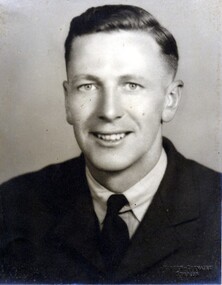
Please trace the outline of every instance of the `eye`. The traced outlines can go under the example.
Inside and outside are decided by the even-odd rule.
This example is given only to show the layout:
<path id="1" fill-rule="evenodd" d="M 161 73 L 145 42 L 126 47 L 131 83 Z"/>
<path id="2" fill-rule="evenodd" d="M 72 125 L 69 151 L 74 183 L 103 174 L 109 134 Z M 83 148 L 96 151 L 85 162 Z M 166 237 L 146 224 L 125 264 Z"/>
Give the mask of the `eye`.
<path id="1" fill-rule="evenodd" d="M 125 84 L 125 86 L 126 90 L 130 91 L 134 91 L 140 88 L 142 86 L 138 84 L 133 82 L 129 82 Z"/>
<path id="2" fill-rule="evenodd" d="M 78 85 L 78 90 L 86 92 L 88 91 L 92 91 L 96 89 L 97 87 L 92 83 L 86 83 L 88 84 L 83 84 L 79 86 Z"/>

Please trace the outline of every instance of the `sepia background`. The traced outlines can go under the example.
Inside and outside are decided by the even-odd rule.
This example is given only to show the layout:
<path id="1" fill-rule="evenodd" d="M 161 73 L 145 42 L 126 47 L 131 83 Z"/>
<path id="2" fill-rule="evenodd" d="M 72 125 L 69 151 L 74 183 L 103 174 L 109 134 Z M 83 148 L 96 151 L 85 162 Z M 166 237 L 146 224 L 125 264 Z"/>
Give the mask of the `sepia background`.
<path id="1" fill-rule="evenodd" d="M 79 154 L 80 152 L 74 139 L 72 127 L 67 124 L 65 120 L 64 100 L 62 82 L 66 78 L 63 54 L 64 54 L 63 43 L 68 31 L 70 20 L 89 7 L 107 4 L 131 4 L 140 6 L 148 10 L 165 26 L 172 32 L 177 40 L 180 54 L 180 67 L 177 77 L 183 80 L 185 84 L 181 105 L 176 116 L 172 122 L 164 126 L 164 134 L 172 140 L 178 149 L 187 157 L 192 158 L 214 169 L 222 171 L 221 148 L 222 131 L 221 116 L 222 105 L 221 100 L 221 57 L 220 53 L 221 16 L 222 1 L 218 0 L 124 0 L 120 1 L 92 0 L 0 0 L 0 182 L 20 174 L 38 169 L 46 165 L 68 159 Z"/>

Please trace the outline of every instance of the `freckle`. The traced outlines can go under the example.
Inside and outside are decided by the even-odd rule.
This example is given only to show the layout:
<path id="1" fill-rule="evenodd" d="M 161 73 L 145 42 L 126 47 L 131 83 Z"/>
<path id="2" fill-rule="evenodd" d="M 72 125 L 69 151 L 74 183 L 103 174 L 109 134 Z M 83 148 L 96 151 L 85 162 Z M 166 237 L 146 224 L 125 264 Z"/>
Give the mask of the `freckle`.
<path id="1" fill-rule="evenodd" d="M 143 117 L 145 114 L 146 113 L 142 113 Z"/>

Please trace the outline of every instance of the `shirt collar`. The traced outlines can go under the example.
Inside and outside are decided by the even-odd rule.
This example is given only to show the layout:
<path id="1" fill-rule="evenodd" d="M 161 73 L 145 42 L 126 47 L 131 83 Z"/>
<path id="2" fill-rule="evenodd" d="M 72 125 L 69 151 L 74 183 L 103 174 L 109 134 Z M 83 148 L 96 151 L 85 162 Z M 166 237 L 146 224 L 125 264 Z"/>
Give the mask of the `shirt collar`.
<path id="1" fill-rule="evenodd" d="M 122 212 L 131 210 L 139 222 L 141 221 L 155 194 L 164 175 L 166 169 L 167 163 L 167 157 L 163 148 L 161 154 L 161 155 L 157 163 L 153 169 L 143 178 L 134 185 L 128 189 L 123 193 L 129 202 L 129 205 L 124 206 L 121 211 Z M 105 217 L 107 208 L 106 204 L 109 197 L 115 193 L 110 191 L 97 182 L 93 177 L 90 172 L 86 166 L 86 175 L 93 202 L 94 207 L 95 211 L 100 223 L 102 223 Z"/>

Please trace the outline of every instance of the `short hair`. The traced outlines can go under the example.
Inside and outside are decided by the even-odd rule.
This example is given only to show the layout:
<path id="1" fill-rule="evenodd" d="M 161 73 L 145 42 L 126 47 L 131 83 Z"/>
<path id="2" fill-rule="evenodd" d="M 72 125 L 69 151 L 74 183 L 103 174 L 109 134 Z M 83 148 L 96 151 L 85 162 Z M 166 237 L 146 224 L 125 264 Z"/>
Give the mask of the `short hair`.
<path id="1" fill-rule="evenodd" d="M 126 30 L 127 31 L 132 30 L 148 32 L 155 40 L 159 46 L 162 54 L 169 65 L 172 69 L 175 75 L 177 70 L 179 57 L 176 41 L 172 34 L 155 19 L 154 16 L 145 10 L 139 7 L 130 5 L 107 5 L 103 6 L 95 7 L 90 8 L 80 15 L 72 19 L 69 32 L 65 42 L 65 56 L 66 65 L 67 67 L 70 59 L 72 43 L 76 37 L 101 32 L 105 32 Z"/>

